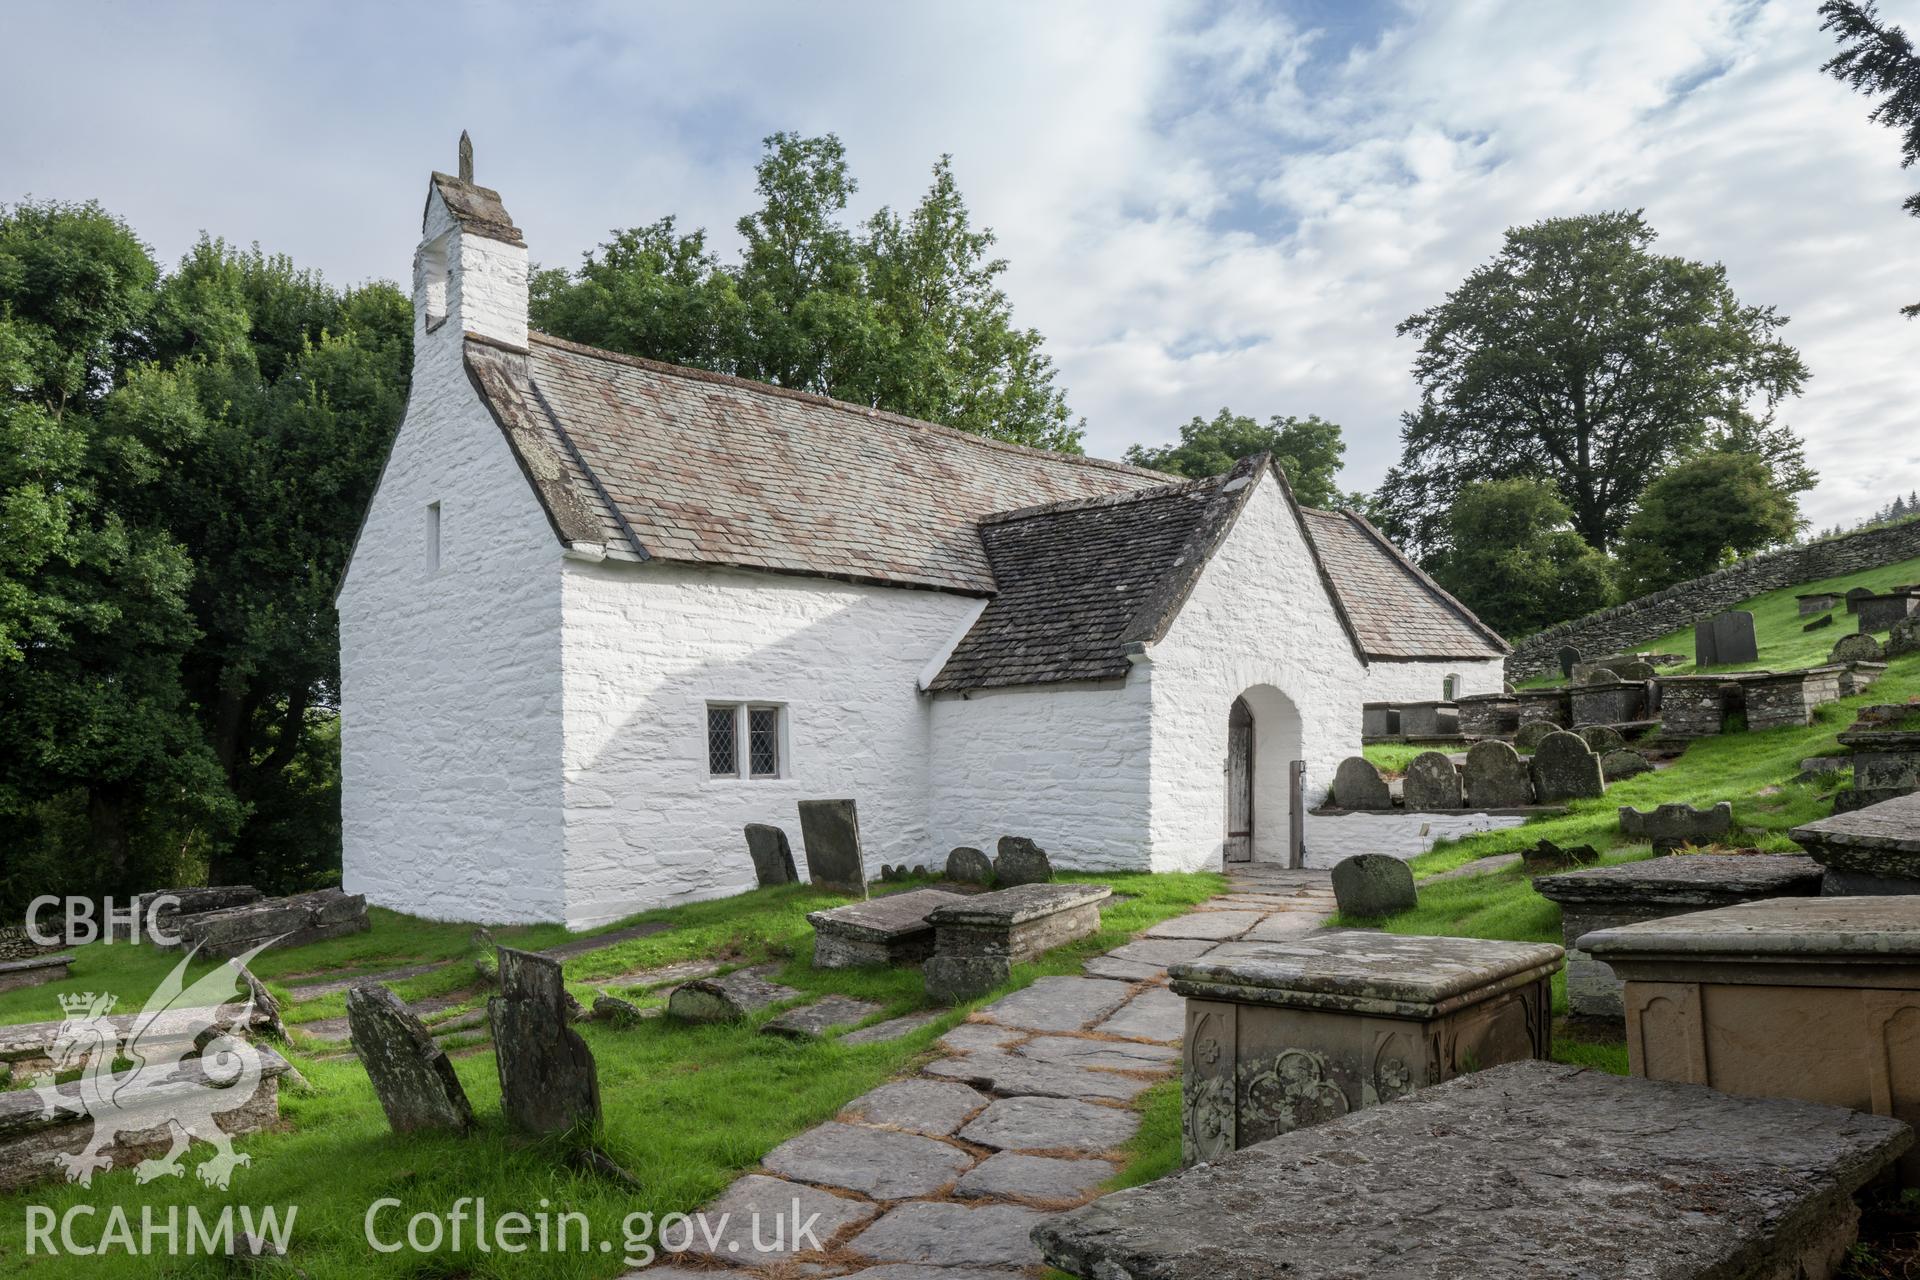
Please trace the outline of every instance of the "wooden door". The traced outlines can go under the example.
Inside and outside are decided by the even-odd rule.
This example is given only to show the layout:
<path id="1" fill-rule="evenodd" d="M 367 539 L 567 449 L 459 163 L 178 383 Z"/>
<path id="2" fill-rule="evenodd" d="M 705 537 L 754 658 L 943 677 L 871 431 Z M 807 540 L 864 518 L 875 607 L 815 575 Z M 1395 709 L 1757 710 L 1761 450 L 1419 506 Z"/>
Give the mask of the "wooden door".
<path id="1" fill-rule="evenodd" d="M 1230 710 L 1226 775 L 1227 787 L 1227 827 L 1225 843 L 1225 861 L 1229 863 L 1252 861 L 1253 814 L 1253 778 L 1254 768 L 1253 719 L 1251 711 L 1243 699 L 1236 699 Z"/>

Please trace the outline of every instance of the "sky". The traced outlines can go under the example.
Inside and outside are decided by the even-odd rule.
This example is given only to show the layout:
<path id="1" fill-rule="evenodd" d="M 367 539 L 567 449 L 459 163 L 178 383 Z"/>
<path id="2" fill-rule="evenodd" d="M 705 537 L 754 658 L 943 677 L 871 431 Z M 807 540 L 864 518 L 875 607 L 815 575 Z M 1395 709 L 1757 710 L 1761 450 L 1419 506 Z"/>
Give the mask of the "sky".
<path id="1" fill-rule="evenodd" d="M 1043 332 L 1092 454 L 1169 441 L 1194 414 L 1317 414 L 1342 424 L 1349 446 L 1343 488 L 1371 489 L 1398 454 L 1399 415 L 1418 399 L 1398 321 L 1439 301 L 1519 223 L 1604 209 L 1643 208 L 1664 252 L 1724 263 L 1743 301 L 1777 306 L 1814 377 L 1781 416 L 1802 434 L 1823 482 L 1802 504 L 1817 526 L 1852 521 L 1920 483 L 1920 326 L 1897 311 L 1920 297 L 1920 223 L 1898 207 L 1920 176 L 1900 169 L 1897 135 L 1866 120 L 1871 104 L 1818 70 L 1833 48 L 1809 0 L 1195 3 L 897 3 L 99 4 L 9 3 L 0 89 L 0 198 L 100 199 L 171 263 L 204 231 L 288 255 L 340 283 L 407 277 L 429 170 L 453 170 L 459 131 L 472 132 L 478 181 L 499 190 L 540 265 L 571 265 L 612 231 L 674 214 L 732 252 L 763 136 L 777 130 L 839 134 L 861 186 L 851 216 L 917 201 L 937 156 L 948 154 L 977 221 L 996 230 L 1016 319 Z M 1920 0 L 1882 0 L 1884 16 L 1920 31 Z"/>

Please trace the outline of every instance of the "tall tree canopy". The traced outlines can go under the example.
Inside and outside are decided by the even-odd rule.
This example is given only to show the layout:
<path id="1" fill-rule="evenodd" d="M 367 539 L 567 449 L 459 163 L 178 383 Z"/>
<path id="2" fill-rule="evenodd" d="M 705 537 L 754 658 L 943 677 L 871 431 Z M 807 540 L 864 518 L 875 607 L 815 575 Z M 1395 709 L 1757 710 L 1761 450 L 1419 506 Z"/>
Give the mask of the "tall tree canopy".
<path id="1" fill-rule="evenodd" d="M 1612 548 L 1646 482 L 1676 458 L 1716 443 L 1750 452 L 1766 460 L 1787 492 L 1798 493 L 1815 483 L 1796 436 L 1772 417 L 1780 401 L 1796 394 L 1809 374 L 1796 351 L 1777 336 L 1787 319 L 1773 308 L 1743 304 L 1728 285 L 1723 267 L 1651 252 L 1655 234 L 1637 211 L 1550 219 L 1508 231 L 1500 254 L 1476 270 L 1440 304 L 1406 319 L 1398 329 L 1422 343 L 1412 368 L 1422 391 L 1420 407 L 1402 417 L 1403 454 L 1379 490 L 1379 513 L 1391 531 L 1426 554 L 1444 547 L 1453 499 L 1469 481 L 1529 476 L 1550 481 L 1572 513 L 1573 526 L 1596 550 Z"/>
<path id="2" fill-rule="evenodd" d="M 1439 582 L 1491 626 L 1511 640 L 1605 606 L 1613 598 L 1608 561 L 1571 528 L 1571 512 L 1550 483 L 1526 477 L 1466 484 L 1448 513 L 1447 549 L 1430 558 L 1427 568 Z"/>
<path id="3" fill-rule="evenodd" d="M 1648 485 L 1624 530 L 1620 555 L 1623 593 L 1633 597 L 1706 574 L 1739 557 L 1789 540 L 1802 525 L 1792 496 L 1782 491 L 1765 462 L 1749 453 L 1711 449 L 1676 463 Z"/>
<path id="4" fill-rule="evenodd" d="M 1178 443 L 1154 448 L 1133 445 L 1123 455 L 1130 464 L 1195 478 L 1218 475 L 1230 469 L 1238 459 L 1262 452 L 1271 452 L 1282 467 L 1297 499 L 1307 506 L 1330 508 L 1350 501 L 1336 486 L 1346 447 L 1339 426 L 1311 414 L 1305 418 L 1275 415 L 1263 424 L 1249 416 L 1236 414 L 1224 407 L 1210 420 L 1197 416 L 1180 428 Z"/>
<path id="5" fill-rule="evenodd" d="M 130 228 L 94 205 L 28 204 L 0 210 L 0 605 L 0 819 L 15 837 L 0 873 L 0 900 L 31 892 L 124 893 L 200 869 L 276 887 L 307 883 L 337 863 L 336 741 L 328 718 L 337 701 L 337 643 L 330 595 L 403 403 L 411 340 L 411 304 L 390 285 L 339 293 L 283 260 L 205 240 L 164 276 Z"/>
<path id="6" fill-rule="evenodd" d="M 1010 303 L 998 283 L 1008 263 L 991 255 L 994 233 L 974 226 L 945 155 L 934 165 L 931 187 L 905 215 L 884 207 L 858 227 L 843 221 L 856 186 L 838 137 L 769 136 L 756 172 L 759 207 L 736 223 L 744 247 L 737 263 L 725 263 L 710 249 L 704 230 L 682 233 L 672 217 L 620 233 L 587 255 L 577 271 L 550 269 L 535 273 L 531 310 L 536 326 L 563 337 L 632 354 L 737 374 L 919 417 L 991 437 L 1077 453 L 1082 429 L 1072 418 L 1040 333 L 1014 324 Z"/>
<path id="7" fill-rule="evenodd" d="M 1883 21 L 1871 0 L 1825 0 L 1819 11 L 1823 19 L 1822 30 L 1833 32 L 1842 49 L 1822 69 L 1861 93 L 1880 98 L 1868 118 L 1901 133 L 1901 167 L 1910 167 L 1920 160 L 1920 54 L 1903 28 Z M 1920 218 L 1920 191 L 1905 199 L 1903 206 L 1912 215 Z M 1909 318 L 1920 314 L 1920 302 L 1902 308 Z"/>

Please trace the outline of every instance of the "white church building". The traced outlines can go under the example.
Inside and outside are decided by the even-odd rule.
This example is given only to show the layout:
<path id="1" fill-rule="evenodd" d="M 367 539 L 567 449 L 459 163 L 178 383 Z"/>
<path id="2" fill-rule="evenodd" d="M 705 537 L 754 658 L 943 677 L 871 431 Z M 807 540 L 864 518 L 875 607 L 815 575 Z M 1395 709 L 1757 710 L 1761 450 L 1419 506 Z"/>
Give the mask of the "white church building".
<path id="1" fill-rule="evenodd" d="M 882 863 L 942 863 L 949 848 L 1026 834 L 1066 867 L 1172 870 L 1287 857 L 1294 760 L 1309 804 L 1325 794 L 1339 760 L 1359 750 L 1362 702 L 1498 691 L 1505 645 L 1356 514 L 1303 509 L 1265 456 L 1202 481 L 1025 448 L 811 394 L 587 348 L 528 329 L 528 251 L 498 195 L 462 176 L 432 175 L 414 272 L 415 350 L 411 395 L 339 591 L 345 887 L 380 905 L 433 918 L 590 926 L 647 908 L 752 888 L 743 825 L 775 823 L 799 842 L 798 799 L 854 798 L 871 873 Z"/>

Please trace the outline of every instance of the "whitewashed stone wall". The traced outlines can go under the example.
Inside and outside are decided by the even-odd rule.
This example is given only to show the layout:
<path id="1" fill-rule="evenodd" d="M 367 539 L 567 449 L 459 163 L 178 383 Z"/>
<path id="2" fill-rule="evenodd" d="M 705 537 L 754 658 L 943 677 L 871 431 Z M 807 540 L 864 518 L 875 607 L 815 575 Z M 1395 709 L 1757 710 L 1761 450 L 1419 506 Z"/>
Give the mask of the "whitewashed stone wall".
<path id="1" fill-rule="evenodd" d="M 1425 702 L 1442 700 L 1446 675 L 1460 676 L 1456 696 L 1500 692 L 1505 687 L 1504 660 L 1499 657 L 1476 661 L 1454 660 L 1426 662 L 1394 661 L 1375 659 L 1369 665 L 1365 680 L 1363 702 Z"/>
<path id="2" fill-rule="evenodd" d="M 870 875 L 883 863 L 943 862 L 948 846 L 929 838 L 929 747 L 934 705 L 916 689 L 922 669 L 978 607 L 978 601 L 946 593 L 857 586 L 819 579 L 671 565 L 564 562 L 566 922 L 580 928 L 650 907 L 741 892 L 755 883 L 741 830 L 750 821 L 780 825 L 803 856 L 796 801 L 807 798 L 856 798 Z M 784 775 L 776 779 L 713 779 L 707 770 L 706 705 L 739 701 L 785 705 L 788 747 Z"/>
<path id="3" fill-rule="evenodd" d="M 1443 813 L 1380 812 L 1333 815 L 1308 814 L 1303 834 L 1306 867 L 1326 870 L 1350 855 L 1377 853 L 1407 860 L 1429 851 L 1442 839 L 1455 839 L 1491 830 L 1503 830 L 1523 824 L 1528 819 L 1518 815 L 1491 815 L 1473 812 Z"/>
<path id="4" fill-rule="evenodd" d="M 407 412 L 375 494 L 337 602 L 342 646 L 342 804 L 345 887 L 377 904 L 429 917 L 509 922 L 560 919 L 564 910 L 561 855 L 561 603 L 558 543 L 497 426 L 469 385 L 461 362 L 462 326 L 511 338 L 514 314 L 525 337 L 525 250 L 455 236 L 449 252 L 448 320 L 430 335 L 417 297 L 413 383 Z M 439 569 L 428 561 L 428 505 L 440 503 Z M 454 231 L 436 198 L 429 213 L 428 240 Z"/>
<path id="5" fill-rule="evenodd" d="M 1324 589 L 1296 520 L 1272 475 L 1263 474 L 1234 528 L 1208 565 L 1166 637 L 1150 651 L 1152 746 L 1150 841 L 1152 870 L 1181 870 L 1219 866 L 1224 846 L 1227 715 L 1235 698 L 1249 691 L 1255 718 L 1255 861 L 1285 860 L 1289 805 L 1285 785 L 1287 761 L 1306 761 L 1305 792 L 1311 805 L 1327 792 L 1339 760 L 1360 751 L 1362 667 Z"/>
<path id="6" fill-rule="evenodd" d="M 1000 835 L 1024 835 L 1037 841 L 1058 864 L 1083 869 L 1146 869 L 1152 860 L 1148 842 L 1150 713 L 1146 671 L 1137 667 L 1125 682 L 1052 685 L 976 691 L 966 697 L 944 692 L 933 703 L 933 750 L 928 792 L 934 849 L 941 859 L 953 846 L 972 845 L 992 854 Z"/>

